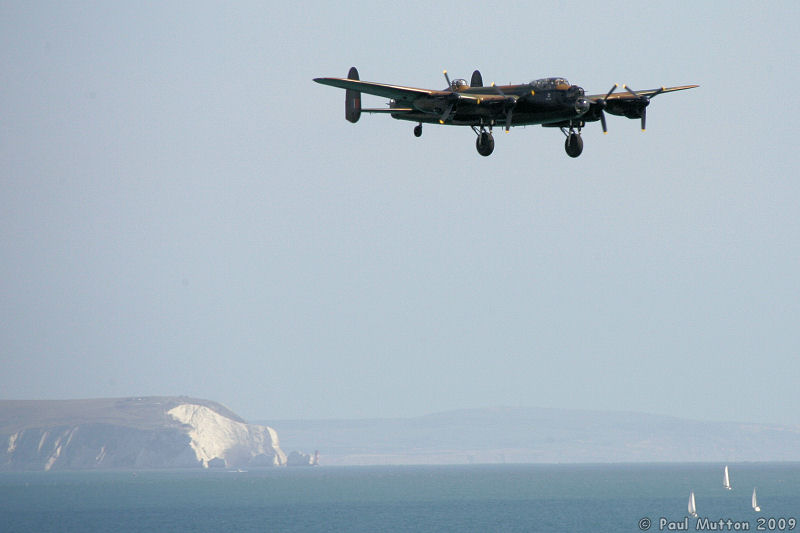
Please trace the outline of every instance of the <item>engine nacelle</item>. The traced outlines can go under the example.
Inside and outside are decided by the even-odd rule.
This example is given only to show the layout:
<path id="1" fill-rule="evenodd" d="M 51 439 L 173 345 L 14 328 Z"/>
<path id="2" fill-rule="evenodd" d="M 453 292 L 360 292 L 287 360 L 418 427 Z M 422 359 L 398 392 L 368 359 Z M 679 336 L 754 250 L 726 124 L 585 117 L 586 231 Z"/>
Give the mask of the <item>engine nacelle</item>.
<path id="1" fill-rule="evenodd" d="M 416 99 L 413 103 L 415 109 L 422 112 L 439 115 L 445 112 L 449 103 L 442 97 L 431 97 L 423 96 Z"/>
<path id="2" fill-rule="evenodd" d="M 610 100 L 608 101 L 606 110 L 613 115 L 622 116 L 632 119 L 641 118 L 644 112 L 644 109 L 649 105 L 649 101 L 646 99 L 630 99 L 628 100 Z"/>

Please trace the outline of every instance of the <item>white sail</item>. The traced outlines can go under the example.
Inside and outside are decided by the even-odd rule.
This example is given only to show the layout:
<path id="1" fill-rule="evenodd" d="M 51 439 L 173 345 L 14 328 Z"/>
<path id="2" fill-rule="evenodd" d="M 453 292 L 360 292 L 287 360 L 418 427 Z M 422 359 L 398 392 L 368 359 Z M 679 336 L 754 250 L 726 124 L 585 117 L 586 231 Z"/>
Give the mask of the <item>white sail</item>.
<path id="1" fill-rule="evenodd" d="M 730 490 L 732 489 L 730 482 L 728 467 L 727 464 L 724 469 L 724 474 L 723 485 L 725 489 Z"/>
<path id="2" fill-rule="evenodd" d="M 689 514 L 693 517 L 697 517 L 696 507 L 695 502 L 695 496 L 693 490 L 690 494 L 690 496 L 688 504 L 688 510 Z"/>
<path id="3" fill-rule="evenodd" d="M 752 507 L 754 511 L 759 512 L 760 512 L 761 509 L 758 505 L 756 492 L 756 488 L 754 488 L 752 496 Z"/>

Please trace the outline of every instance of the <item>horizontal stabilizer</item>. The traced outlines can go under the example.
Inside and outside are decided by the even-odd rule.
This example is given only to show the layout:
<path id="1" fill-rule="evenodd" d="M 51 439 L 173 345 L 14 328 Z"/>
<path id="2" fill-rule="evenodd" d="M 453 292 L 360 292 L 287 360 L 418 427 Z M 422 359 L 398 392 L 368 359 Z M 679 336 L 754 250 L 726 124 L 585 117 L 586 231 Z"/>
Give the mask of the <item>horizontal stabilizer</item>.
<path id="1" fill-rule="evenodd" d="M 411 108 L 373 108 L 371 109 L 362 109 L 361 111 L 365 113 L 388 113 L 393 114 L 398 113 L 408 113 L 416 111 L 415 109 Z"/>

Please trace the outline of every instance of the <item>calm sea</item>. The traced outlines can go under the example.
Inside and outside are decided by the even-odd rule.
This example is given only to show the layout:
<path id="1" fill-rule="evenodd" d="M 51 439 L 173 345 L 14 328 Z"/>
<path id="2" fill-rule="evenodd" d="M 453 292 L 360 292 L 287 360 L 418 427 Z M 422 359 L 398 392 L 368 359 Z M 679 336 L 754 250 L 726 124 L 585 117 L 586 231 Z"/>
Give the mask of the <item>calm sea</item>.
<path id="1" fill-rule="evenodd" d="M 414 466 L 281 468 L 242 472 L 194 471 L 0 473 L 0 532 L 265 532 L 372 532 L 415 531 L 491 532 L 613 532 L 669 530 L 662 518 L 673 522 L 672 528 L 683 526 L 690 491 L 694 490 L 699 517 L 708 523 L 690 518 L 687 530 L 727 530 L 800 531 L 800 464 L 729 464 L 733 491 L 722 488 L 723 464 Z M 761 513 L 751 510 L 752 488 L 757 487 Z"/>

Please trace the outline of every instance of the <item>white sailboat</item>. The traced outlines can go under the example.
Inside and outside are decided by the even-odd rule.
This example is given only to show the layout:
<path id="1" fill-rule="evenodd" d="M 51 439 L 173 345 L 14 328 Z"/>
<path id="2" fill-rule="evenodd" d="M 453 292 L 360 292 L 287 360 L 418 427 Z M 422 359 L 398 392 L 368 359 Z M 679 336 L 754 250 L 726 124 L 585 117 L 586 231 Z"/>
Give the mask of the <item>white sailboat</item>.
<path id="1" fill-rule="evenodd" d="M 688 503 L 688 511 L 691 516 L 696 518 L 698 516 L 696 510 L 695 500 L 695 496 L 693 491 L 691 491 L 690 496 Z"/>
<path id="2" fill-rule="evenodd" d="M 754 488 L 752 496 L 752 507 L 755 512 L 760 512 L 761 510 L 759 506 L 758 505 L 756 492 L 756 488 Z"/>
<path id="3" fill-rule="evenodd" d="M 728 466 L 726 465 L 724 469 L 724 472 L 723 485 L 725 489 L 730 490 L 732 489 L 730 482 Z"/>

